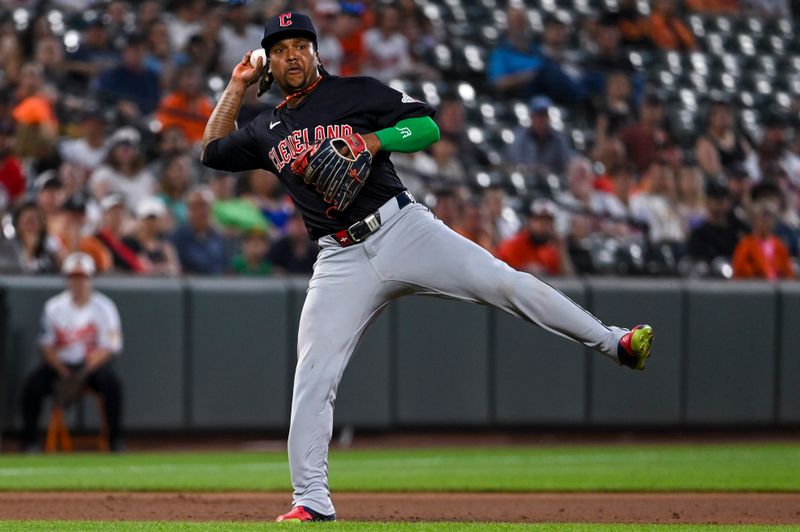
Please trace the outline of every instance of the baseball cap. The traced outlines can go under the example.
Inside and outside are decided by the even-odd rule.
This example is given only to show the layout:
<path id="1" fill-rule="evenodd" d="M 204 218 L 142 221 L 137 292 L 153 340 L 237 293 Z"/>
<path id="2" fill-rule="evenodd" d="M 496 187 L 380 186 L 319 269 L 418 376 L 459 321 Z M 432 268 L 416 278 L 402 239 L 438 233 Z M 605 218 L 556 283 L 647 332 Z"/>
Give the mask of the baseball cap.
<path id="1" fill-rule="evenodd" d="M 537 113 L 546 112 L 553 104 L 552 100 L 546 96 L 535 96 L 530 100 L 529 105 L 529 110 L 533 113 Z"/>
<path id="2" fill-rule="evenodd" d="M 89 277 L 94 276 L 96 269 L 94 261 L 90 255 L 82 252 L 77 252 L 69 255 L 65 260 L 62 267 L 62 273 L 67 276 L 82 275 Z"/>
<path id="3" fill-rule="evenodd" d="M 720 199 L 729 198 L 729 191 L 723 184 L 716 180 L 712 180 L 714 179 L 708 181 L 705 188 L 705 193 L 708 198 Z"/>
<path id="4" fill-rule="evenodd" d="M 63 206 L 63 210 L 67 212 L 81 214 L 85 213 L 88 200 L 84 192 L 76 192 L 69 197 Z"/>
<path id="5" fill-rule="evenodd" d="M 556 209 L 554 204 L 550 200 L 540 198 L 533 201 L 530 206 L 530 212 L 531 216 L 536 217 L 547 217 L 554 218 L 556 213 Z"/>
<path id="6" fill-rule="evenodd" d="M 278 41 L 291 37 L 305 37 L 311 40 L 316 45 L 317 35 L 316 30 L 309 16 L 301 13 L 292 11 L 276 15 L 269 19 L 265 26 L 264 36 L 260 44 L 268 54 L 271 47 Z"/>
<path id="7" fill-rule="evenodd" d="M 146 197 L 139 201 L 135 210 L 136 217 L 139 219 L 145 219 L 149 217 L 160 217 L 166 214 L 166 207 L 163 201 L 157 197 Z"/>
<path id="8" fill-rule="evenodd" d="M 56 174 L 55 170 L 47 170 L 38 176 L 34 182 L 34 188 L 36 192 L 40 192 L 44 190 L 59 189 L 63 188 L 62 182 Z"/>
<path id="9" fill-rule="evenodd" d="M 127 143 L 137 147 L 141 140 L 141 135 L 135 128 L 127 126 L 115 131 L 109 139 L 109 145 L 112 147 L 122 143 Z"/>
<path id="10" fill-rule="evenodd" d="M 121 195 L 117 194 L 110 194 L 101 200 L 100 205 L 103 212 L 107 212 L 113 208 L 119 206 L 124 206 L 125 201 Z"/>

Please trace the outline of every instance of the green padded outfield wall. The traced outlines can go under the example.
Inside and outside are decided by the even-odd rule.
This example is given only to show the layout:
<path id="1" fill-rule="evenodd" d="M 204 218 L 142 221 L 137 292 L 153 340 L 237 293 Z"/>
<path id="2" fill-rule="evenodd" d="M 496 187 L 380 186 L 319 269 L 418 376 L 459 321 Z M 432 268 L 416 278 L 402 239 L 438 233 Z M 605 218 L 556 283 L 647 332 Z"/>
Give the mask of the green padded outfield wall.
<path id="1" fill-rule="evenodd" d="M 633 280 L 593 280 L 588 283 L 590 302 L 594 314 L 606 324 L 627 327 L 640 323 L 647 323 L 653 326 L 655 333 L 655 349 L 643 372 L 621 368 L 604 357 L 595 355 L 590 362 L 591 371 L 589 415 L 592 425 L 678 425 L 681 420 L 681 376 L 683 344 L 684 302 L 682 283 L 676 280 Z"/>
<path id="2" fill-rule="evenodd" d="M 775 420 L 776 385 L 775 380 L 776 348 L 776 288 L 768 283 L 696 281 L 688 283 L 688 335 L 686 340 L 687 386 L 686 422 L 692 425 L 745 423 L 752 424 L 772 424 Z"/>
<path id="3" fill-rule="evenodd" d="M 259 280 L 241 279 L 233 282 L 216 279 L 192 279 L 187 282 L 188 294 L 189 351 L 191 355 L 187 361 L 191 388 L 189 397 L 190 425 L 196 428 L 221 429 L 231 428 L 242 429 L 279 429 L 288 425 L 290 388 L 286 379 L 289 361 L 287 355 L 290 321 L 287 314 L 289 295 L 287 283 L 277 280 Z"/>
<path id="4" fill-rule="evenodd" d="M 490 339 L 488 307 L 432 297 L 415 296 L 403 298 L 393 303 L 398 314 L 397 325 L 397 358 L 395 378 L 397 379 L 396 420 L 399 425 L 412 426 L 454 426 L 484 425 L 490 422 L 490 381 L 488 349 Z"/>
<path id="5" fill-rule="evenodd" d="M 779 374 L 777 380 L 779 388 L 778 418 L 779 422 L 800 424 L 800 283 L 781 283 L 778 294 L 779 300 L 779 321 L 780 325 L 778 370 Z"/>
<path id="6" fill-rule="evenodd" d="M 498 310 L 492 310 L 492 350 L 489 354 L 489 363 L 493 367 L 494 421 L 501 426 L 542 424 L 555 425 L 580 425 L 586 421 L 587 411 L 586 406 L 587 350 L 584 346 L 551 334 L 533 324 Z M 557 289 L 580 304 L 585 304 L 585 291 L 582 282 L 561 280 L 550 283 Z"/>

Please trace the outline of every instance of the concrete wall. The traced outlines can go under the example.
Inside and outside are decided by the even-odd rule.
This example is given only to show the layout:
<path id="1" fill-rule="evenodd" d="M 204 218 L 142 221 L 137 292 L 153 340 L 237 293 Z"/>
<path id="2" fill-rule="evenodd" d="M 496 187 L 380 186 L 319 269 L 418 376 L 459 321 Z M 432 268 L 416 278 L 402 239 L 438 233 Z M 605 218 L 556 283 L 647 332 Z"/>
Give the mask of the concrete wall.
<path id="1" fill-rule="evenodd" d="M 602 356 L 492 308 L 427 297 L 405 298 L 390 305 L 369 329 L 355 353 L 339 388 L 335 424 L 374 428 L 472 426 L 568 426 L 617 427 L 727 425 L 797 426 L 800 416 L 800 284 L 688 282 L 680 280 L 558 280 L 553 286 L 609 324 L 628 326 L 644 321 L 656 327 L 654 354 L 644 373 L 618 367 Z M 307 284 L 305 280 L 103 278 L 95 286 L 116 301 L 122 317 L 126 348 L 115 364 L 125 383 L 125 426 L 131 430 L 232 429 L 284 430 L 288 427 L 298 323 Z M 19 398 L 24 377 L 41 361 L 35 338 L 44 301 L 64 288 L 60 278 L 0 277 L 8 314 L 0 363 L 0 427 L 19 430 Z M 73 422 L 88 427 L 98 424 L 92 404 L 72 413 Z"/>

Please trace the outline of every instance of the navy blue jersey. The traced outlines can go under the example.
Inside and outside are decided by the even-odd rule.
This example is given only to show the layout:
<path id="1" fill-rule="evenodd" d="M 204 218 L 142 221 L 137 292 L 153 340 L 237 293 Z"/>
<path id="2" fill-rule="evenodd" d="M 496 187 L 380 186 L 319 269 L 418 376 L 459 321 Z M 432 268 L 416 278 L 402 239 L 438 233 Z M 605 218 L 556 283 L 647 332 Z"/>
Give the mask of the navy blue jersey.
<path id="1" fill-rule="evenodd" d="M 290 163 L 310 145 L 325 138 L 344 136 L 354 133 L 370 133 L 393 126 L 402 119 L 434 115 L 431 107 L 368 77 L 342 77 L 328 76 L 294 108 L 268 109 L 241 129 L 207 144 L 202 163 L 214 169 L 235 172 L 261 168 L 275 173 L 285 187 L 303 216 L 311 239 L 317 239 L 345 228 L 373 213 L 386 201 L 405 190 L 394 169 L 387 152 L 381 150 L 374 156 L 370 174 L 364 187 L 347 210 L 326 215 L 327 204 L 313 187 L 305 184 L 302 178 L 292 172 Z"/>

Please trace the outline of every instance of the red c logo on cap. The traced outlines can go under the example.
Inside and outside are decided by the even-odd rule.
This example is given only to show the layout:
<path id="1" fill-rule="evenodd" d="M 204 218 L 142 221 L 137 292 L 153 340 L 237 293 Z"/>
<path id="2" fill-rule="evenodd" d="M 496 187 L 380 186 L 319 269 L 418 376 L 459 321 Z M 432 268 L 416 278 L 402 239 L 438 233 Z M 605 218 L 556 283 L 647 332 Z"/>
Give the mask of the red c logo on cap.
<path id="1" fill-rule="evenodd" d="M 279 25 L 282 27 L 286 27 L 292 25 L 292 21 L 291 18 L 292 14 L 290 13 L 286 13 L 279 15 Z"/>

